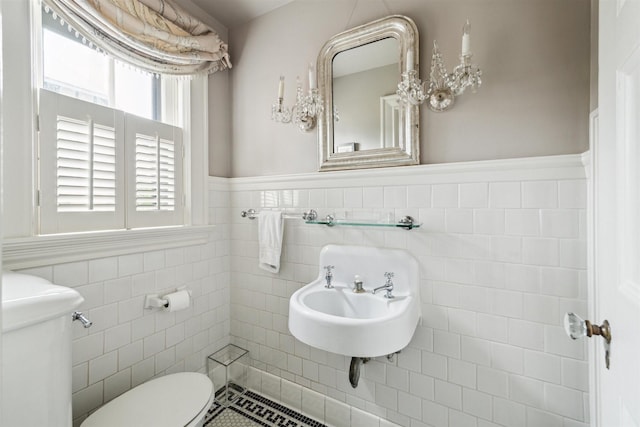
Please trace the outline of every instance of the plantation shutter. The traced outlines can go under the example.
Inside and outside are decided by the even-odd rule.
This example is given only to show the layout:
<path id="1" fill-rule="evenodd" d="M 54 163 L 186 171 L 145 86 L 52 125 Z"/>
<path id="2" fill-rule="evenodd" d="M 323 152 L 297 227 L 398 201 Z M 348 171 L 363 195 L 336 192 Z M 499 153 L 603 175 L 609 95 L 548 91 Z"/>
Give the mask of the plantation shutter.
<path id="1" fill-rule="evenodd" d="M 175 209 L 176 202 L 175 197 L 175 147 L 173 141 L 161 138 L 157 135 L 151 136 L 136 133 L 135 138 L 136 164 L 136 211 L 171 211 Z"/>
<path id="2" fill-rule="evenodd" d="M 40 111 L 39 115 L 40 131 L 39 149 L 40 153 L 40 230 L 42 234 L 124 228 L 124 119 L 124 114 L 110 108 L 68 97 L 42 89 L 40 93 Z"/>
<path id="3" fill-rule="evenodd" d="M 128 215 L 128 223 L 130 227 L 155 226 L 183 224 L 184 220 L 183 216 L 182 165 L 183 161 L 182 136 L 182 130 L 176 127 L 127 114 L 125 120 L 127 151 Z"/>
<path id="4" fill-rule="evenodd" d="M 39 212 L 40 234 L 47 234 L 177 225 L 184 225 L 182 129 L 176 127 L 131 115 L 106 107 L 72 98 L 42 89 L 40 93 L 39 184 Z"/>
<path id="5" fill-rule="evenodd" d="M 58 115 L 56 126 L 56 156 L 57 208 L 59 212 L 80 212 L 91 211 L 114 212 L 116 208 L 116 142 L 115 127 L 97 124 L 89 117 L 83 121 Z"/>

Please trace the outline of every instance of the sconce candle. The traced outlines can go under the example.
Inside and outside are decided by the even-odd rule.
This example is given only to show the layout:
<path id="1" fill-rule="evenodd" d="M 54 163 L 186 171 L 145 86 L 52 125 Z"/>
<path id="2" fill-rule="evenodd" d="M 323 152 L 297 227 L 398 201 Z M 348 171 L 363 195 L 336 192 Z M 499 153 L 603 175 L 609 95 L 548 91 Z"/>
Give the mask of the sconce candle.
<path id="1" fill-rule="evenodd" d="M 310 63 L 309 66 L 309 89 L 316 89 L 316 80 L 317 82 L 316 75 L 316 71 L 314 63 Z"/>
<path id="2" fill-rule="evenodd" d="M 284 76 L 280 76 L 278 88 L 278 96 L 275 103 L 272 106 L 272 120 L 283 123 L 290 123 L 292 119 L 292 112 L 291 108 L 285 107 L 283 102 L 284 94 Z"/>
<path id="3" fill-rule="evenodd" d="M 413 68 L 415 68 L 415 66 L 413 60 L 414 56 L 413 55 L 413 50 L 409 50 L 407 53 L 407 65 Z"/>
<path id="4" fill-rule="evenodd" d="M 462 56 L 466 56 L 471 54 L 470 47 L 470 24 L 468 18 L 467 20 L 463 27 L 462 46 L 461 52 Z"/>

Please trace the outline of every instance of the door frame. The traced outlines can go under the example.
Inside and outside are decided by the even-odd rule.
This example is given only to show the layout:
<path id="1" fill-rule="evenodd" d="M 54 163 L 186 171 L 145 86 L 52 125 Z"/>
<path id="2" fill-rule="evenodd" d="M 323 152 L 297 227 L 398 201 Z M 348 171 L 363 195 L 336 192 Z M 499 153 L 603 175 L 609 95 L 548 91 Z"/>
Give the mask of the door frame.
<path id="1" fill-rule="evenodd" d="M 587 272 L 587 314 L 589 319 L 599 319 L 599 308 L 597 302 L 597 290 L 595 269 L 597 252 L 596 237 L 597 196 L 596 179 L 596 170 L 595 166 L 598 153 L 599 111 L 596 107 L 589 115 L 589 152 L 584 158 L 585 170 L 587 185 Z M 590 425 L 595 427 L 601 425 L 599 417 L 600 412 L 597 399 L 599 388 L 598 378 L 597 347 L 591 339 L 587 341 L 587 354 L 589 382 L 589 401 Z"/>

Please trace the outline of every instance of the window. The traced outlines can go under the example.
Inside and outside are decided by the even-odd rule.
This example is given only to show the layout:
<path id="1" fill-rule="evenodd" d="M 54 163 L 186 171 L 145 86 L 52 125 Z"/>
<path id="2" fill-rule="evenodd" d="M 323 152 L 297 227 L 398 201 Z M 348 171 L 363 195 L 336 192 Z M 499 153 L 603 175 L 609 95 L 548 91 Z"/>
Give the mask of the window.
<path id="1" fill-rule="evenodd" d="M 177 79 L 160 78 L 131 69 L 96 51 L 43 13 L 43 87 L 40 91 L 39 128 L 40 234 L 147 227 L 183 224 L 183 159 L 182 128 L 173 125 L 178 121 L 177 103 L 179 88 Z"/>
<path id="2" fill-rule="evenodd" d="M 184 218 L 177 222 L 185 227 L 149 227 L 102 232 L 43 234 L 39 226 L 42 211 L 41 206 L 49 196 L 45 195 L 39 183 L 46 184 L 42 173 L 41 132 L 40 101 L 37 95 L 43 86 L 42 69 L 42 18 L 39 0 L 16 1 L 10 8 L 3 8 L 2 22 L 4 34 L 11 34 L 11 40 L 7 41 L 3 65 L 3 97 L 5 104 L 2 112 L 5 143 L 3 147 L 2 165 L 4 182 L 2 222 L 3 226 L 3 266 L 10 269 L 20 269 L 171 248 L 205 244 L 210 241 L 208 214 L 208 147 L 207 143 L 209 111 L 208 76 L 196 76 L 189 80 L 178 80 L 177 89 L 166 91 L 164 86 L 169 86 L 161 79 L 157 79 L 162 93 L 161 112 L 176 112 L 173 117 L 165 114 L 163 121 L 182 128 L 185 160 L 183 164 L 183 194 L 186 200 L 183 208 Z M 57 24 L 67 35 L 76 36 Z M 173 96 L 175 100 L 168 99 L 166 95 Z"/>
<path id="3" fill-rule="evenodd" d="M 141 72 L 114 60 L 96 50 L 73 32 L 58 23 L 47 13 L 42 13 L 42 42 L 43 88 L 61 94 L 102 105 L 109 106 L 142 117 L 172 124 L 171 117 L 161 117 L 163 79 L 165 90 L 176 90 L 177 81 L 173 79 L 165 79 Z"/>

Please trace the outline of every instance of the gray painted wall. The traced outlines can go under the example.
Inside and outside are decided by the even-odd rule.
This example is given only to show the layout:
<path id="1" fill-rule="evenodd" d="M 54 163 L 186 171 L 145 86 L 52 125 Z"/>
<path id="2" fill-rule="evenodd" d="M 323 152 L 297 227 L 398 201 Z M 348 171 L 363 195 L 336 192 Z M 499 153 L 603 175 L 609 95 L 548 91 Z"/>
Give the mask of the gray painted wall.
<path id="1" fill-rule="evenodd" d="M 209 176 L 231 177 L 231 160 L 232 156 L 231 147 L 232 132 L 231 125 L 231 102 L 230 69 L 225 71 L 216 73 L 209 76 L 208 88 L 209 96 L 209 118 L 208 133 L 209 149 L 208 153 L 209 161 Z M 233 52 L 231 52 L 231 60 L 233 65 L 234 61 Z"/>
<path id="2" fill-rule="evenodd" d="M 285 104 L 291 105 L 294 101 L 296 76 L 306 79 L 307 64 L 315 59 L 324 42 L 334 34 L 389 14 L 405 14 L 415 21 L 420 31 L 421 77 L 428 78 L 432 42 L 437 40 L 449 69 L 453 67 L 459 55 L 462 25 L 468 17 L 472 23 L 471 46 L 475 60 L 484 71 L 483 85 L 476 94 L 466 94 L 458 99 L 454 109 L 444 113 L 434 113 L 423 107 L 421 118 L 421 160 L 423 164 L 575 153 L 588 149 L 588 115 L 590 108 L 590 3 L 582 0 L 393 0 L 298 0 L 228 32 L 234 68 L 230 71 L 231 93 L 230 129 L 216 117 L 219 128 L 212 128 L 210 174 L 216 176 L 253 176 L 313 172 L 318 166 L 317 132 L 302 133 L 294 126 L 271 122 L 270 108 L 276 97 L 278 76 L 286 76 Z M 217 102 L 230 102 L 216 93 L 211 110 L 215 114 Z"/>

